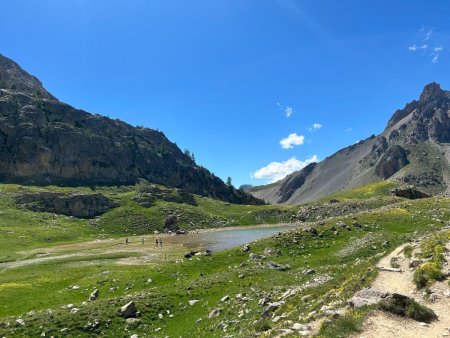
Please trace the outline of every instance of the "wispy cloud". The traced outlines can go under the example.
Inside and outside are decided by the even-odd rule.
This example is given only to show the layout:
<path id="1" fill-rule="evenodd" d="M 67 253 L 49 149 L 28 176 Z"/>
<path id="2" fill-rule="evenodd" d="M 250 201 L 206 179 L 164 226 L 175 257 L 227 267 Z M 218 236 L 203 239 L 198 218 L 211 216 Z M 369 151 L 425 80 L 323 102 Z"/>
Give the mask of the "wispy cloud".
<path id="1" fill-rule="evenodd" d="M 280 102 L 277 102 L 276 104 L 279 110 L 283 112 L 284 112 L 285 116 L 288 118 L 295 113 L 295 112 L 292 106 L 288 106 L 290 105 L 284 107 Z"/>
<path id="2" fill-rule="evenodd" d="M 285 109 L 285 113 L 287 118 L 289 118 L 294 112 L 293 108 L 289 106 L 288 105 Z"/>
<path id="3" fill-rule="evenodd" d="M 300 145 L 304 144 L 304 139 L 306 138 L 302 135 L 298 135 L 297 133 L 292 133 L 287 136 L 289 137 L 284 138 L 280 141 L 280 145 L 281 145 L 283 149 L 289 149 L 294 148 L 292 147 L 296 145 Z"/>
<path id="4" fill-rule="evenodd" d="M 416 44 L 411 45 L 408 47 L 408 51 L 413 52 L 421 52 L 420 54 L 431 58 L 432 63 L 438 63 L 442 52 L 445 48 L 442 46 L 437 46 L 433 47 L 430 45 L 435 44 L 435 33 L 434 35 L 435 27 L 430 28 L 425 26 L 423 26 L 420 31 L 420 36 L 419 38 L 421 42 Z"/>
<path id="5" fill-rule="evenodd" d="M 352 132 L 352 128 L 350 127 L 348 128 L 347 128 L 343 131 L 348 133 L 351 132 Z"/>
<path id="6" fill-rule="evenodd" d="M 424 25 L 421 30 L 424 34 L 424 36 L 423 41 L 427 41 L 431 39 L 433 35 L 434 29 L 435 29 L 434 27 L 430 28 L 428 28 L 425 26 Z"/>
<path id="7" fill-rule="evenodd" d="M 272 162 L 266 166 L 255 171 L 251 176 L 253 178 L 266 180 L 267 183 L 272 183 L 282 179 L 293 172 L 303 169 L 306 166 L 311 163 L 320 161 L 317 156 L 318 155 L 314 155 L 304 161 L 297 160 L 295 156 L 285 161 L 279 162 Z"/>
<path id="8" fill-rule="evenodd" d="M 319 129 L 323 127 L 322 124 L 318 123 L 314 123 L 311 127 L 308 128 L 308 131 L 311 132 L 315 130 Z"/>
<path id="9" fill-rule="evenodd" d="M 421 50 L 425 50 L 429 47 L 427 46 L 429 45 L 425 44 L 418 46 L 414 44 L 414 45 L 408 47 L 408 50 L 411 51 L 415 52 L 416 51 Z"/>

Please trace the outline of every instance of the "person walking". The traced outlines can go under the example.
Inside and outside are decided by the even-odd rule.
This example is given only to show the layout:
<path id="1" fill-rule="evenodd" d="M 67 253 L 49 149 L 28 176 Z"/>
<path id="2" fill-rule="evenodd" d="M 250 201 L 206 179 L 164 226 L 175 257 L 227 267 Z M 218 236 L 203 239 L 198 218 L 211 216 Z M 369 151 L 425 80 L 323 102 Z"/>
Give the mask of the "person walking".
<path id="1" fill-rule="evenodd" d="M 157 237 L 155 241 L 156 241 L 156 245 L 158 248 L 158 242 L 159 244 Z"/>
<path id="2" fill-rule="evenodd" d="M 159 244 L 162 248 L 163 244 L 162 239 L 159 239 Z"/>

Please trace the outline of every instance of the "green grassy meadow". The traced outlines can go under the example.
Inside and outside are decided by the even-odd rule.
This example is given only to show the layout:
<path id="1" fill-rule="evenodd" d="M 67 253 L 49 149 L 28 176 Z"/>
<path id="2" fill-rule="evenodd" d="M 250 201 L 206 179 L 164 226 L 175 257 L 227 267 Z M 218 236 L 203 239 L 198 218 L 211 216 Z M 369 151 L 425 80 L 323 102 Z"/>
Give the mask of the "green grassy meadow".
<path id="1" fill-rule="evenodd" d="M 211 256 L 196 256 L 187 260 L 182 256 L 187 250 L 179 246 L 153 248 L 151 233 L 163 230 L 165 214 L 178 212 L 184 228 L 204 228 L 217 224 L 221 226 L 238 226 L 289 221 L 302 207 L 252 206 L 238 206 L 196 196 L 197 206 L 158 201 L 150 208 L 144 208 L 133 201 L 133 187 L 95 189 L 122 205 L 98 217 L 94 223 L 87 220 L 17 209 L 13 198 L 23 190 L 55 190 L 72 191 L 73 188 L 0 186 L 0 337 L 39 337 L 44 331 L 46 336 L 89 337 L 100 335 L 126 337 L 136 334 L 140 337 L 274 337 L 293 323 L 312 324 L 324 318 L 323 307 L 342 308 L 354 292 L 369 284 L 376 276 L 376 262 L 399 245 L 424 234 L 440 230 L 450 219 L 449 198 L 432 198 L 413 201 L 388 197 L 390 184 L 379 183 L 349 192 L 338 193 L 317 203 L 324 204 L 331 198 L 342 200 L 367 200 L 373 207 L 364 212 L 331 217 L 318 222 L 307 223 L 299 229 L 252 242 L 248 254 L 237 248 L 216 252 Z M 350 312 L 345 316 L 323 323 L 317 337 L 344 337 L 357 331 L 367 310 Z M 297 288 L 297 292 L 273 313 L 283 319 L 275 322 L 261 317 L 265 307 L 257 304 L 261 298 L 269 297 L 272 302 L 279 301 L 285 291 Z M 128 322 L 117 314 L 118 309 L 130 300 L 135 302 L 140 315 L 137 320 Z M 274 270 L 265 265 L 268 261 L 291 266 L 285 271 Z M 149 236 L 144 251 L 137 242 L 141 235 Z M 99 299 L 87 301 L 93 289 L 99 289 Z M 123 236 L 139 235 L 128 245 L 123 244 Z M 266 259 L 250 260 L 249 253 L 264 255 Z M 220 307 L 221 311 L 217 317 L 207 318 L 210 312 Z M 50 252 L 57 256 L 51 260 L 38 260 Z M 15 322 L 20 317 L 26 325 Z M 307 269 L 315 270 L 310 274 L 303 273 Z M 199 300 L 190 306 L 189 300 Z"/>

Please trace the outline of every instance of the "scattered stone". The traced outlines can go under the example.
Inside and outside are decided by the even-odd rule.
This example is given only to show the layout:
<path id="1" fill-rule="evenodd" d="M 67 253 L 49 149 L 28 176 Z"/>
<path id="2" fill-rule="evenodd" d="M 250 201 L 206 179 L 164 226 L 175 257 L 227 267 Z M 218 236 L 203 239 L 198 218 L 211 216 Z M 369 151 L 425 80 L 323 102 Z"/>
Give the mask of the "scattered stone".
<path id="1" fill-rule="evenodd" d="M 335 310 L 329 309 L 322 312 L 326 315 L 326 316 L 331 317 L 335 319 L 338 318 L 343 315 L 343 312 L 340 310 Z"/>
<path id="2" fill-rule="evenodd" d="M 402 273 L 403 271 L 402 269 L 398 268 L 393 268 L 381 266 L 377 266 L 378 269 L 384 271 L 393 272 L 397 272 Z"/>
<path id="3" fill-rule="evenodd" d="M 268 304 L 272 298 L 271 294 L 267 294 L 267 295 L 259 300 L 258 305 L 263 306 Z"/>
<path id="4" fill-rule="evenodd" d="M 422 263 L 422 261 L 418 259 L 410 259 L 409 263 L 409 267 L 414 268 L 415 268 L 421 265 Z"/>
<path id="5" fill-rule="evenodd" d="M 250 251 L 250 246 L 247 244 L 243 246 L 242 249 L 243 252 L 247 252 Z"/>
<path id="6" fill-rule="evenodd" d="M 70 314 L 75 314 L 79 312 L 80 310 L 79 309 L 74 307 L 75 308 L 73 308 L 70 310 Z"/>
<path id="7" fill-rule="evenodd" d="M 130 302 L 121 307 L 121 308 L 119 311 L 119 315 L 125 318 L 132 318 L 136 317 L 137 311 L 135 304 L 133 301 L 130 301 Z"/>
<path id="8" fill-rule="evenodd" d="M 306 269 L 302 271 L 302 274 L 306 275 L 310 275 L 315 273 L 315 270 L 313 269 Z"/>
<path id="9" fill-rule="evenodd" d="M 277 316 L 272 319 L 272 322 L 275 323 L 276 323 L 281 320 L 287 317 L 287 316 L 283 314 L 284 315 Z"/>
<path id="10" fill-rule="evenodd" d="M 193 300 L 189 300 L 188 302 L 190 306 L 192 306 L 201 300 L 195 300 L 197 299 Z"/>
<path id="11" fill-rule="evenodd" d="M 281 271 L 285 271 L 289 269 L 290 269 L 290 265 L 286 264 L 285 265 L 276 263 L 271 261 L 270 261 L 265 264 L 266 267 L 271 269 Z"/>
<path id="12" fill-rule="evenodd" d="M 90 294 L 89 299 L 91 301 L 93 301 L 97 299 L 99 295 L 99 291 L 98 289 L 94 289 L 92 293 Z"/>
<path id="13" fill-rule="evenodd" d="M 424 327 L 428 327 L 428 324 L 423 322 L 419 322 L 419 326 L 420 325 Z"/>
<path id="14" fill-rule="evenodd" d="M 269 255 L 275 255 L 279 256 L 281 255 L 281 251 L 280 250 L 276 250 L 272 248 L 265 248 L 264 250 L 264 254 Z"/>
<path id="15" fill-rule="evenodd" d="M 265 256 L 259 255 L 252 253 L 249 254 L 249 259 L 252 260 L 256 261 L 257 260 L 261 260 L 266 258 Z"/>
<path id="16" fill-rule="evenodd" d="M 23 319 L 19 318 L 20 319 L 17 319 L 14 321 L 20 325 L 25 326 L 26 325 Z"/>
<path id="17" fill-rule="evenodd" d="M 349 305 L 354 308 L 361 308 L 367 305 L 370 305 L 378 303 L 381 299 L 386 298 L 389 294 L 390 293 L 380 291 L 372 288 L 364 288 L 356 293 L 353 298 L 351 298 L 348 302 Z"/>
<path id="18" fill-rule="evenodd" d="M 131 338 L 138 338 L 140 337 L 136 334 L 134 334 L 129 337 Z"/>
<path id="19" fill-rule="evenodd" d="M 224 302 L 230 299 L 231 298 L 227 295 L 223 297 L 222 297 L 220 301 L 223 302 Z"/>
<path id="20" fill-rule="evenodd" d="M 284 305 L 285 302 L 284 301 L 280 301 L 278 302 L 270 303 L 265 309 L 262 315 L 263 318 L 267 318 L 271 312 L 275 311 L 276 310 L 283 305 Z"/>
<path id="21" fill-rule="evenodd" d="M 227 324 L 222 321 L 223 322 L 220 322 L 217 326 L 218 329 L 225 331 L 227 327 Z"/>
<path id="22" fill-rule="evenodd" d="M 59 331 L 62 333 L 68 333 L 69 331 L 69 329 L 68 328 L 64 328 Z"/>
<path id="23" fill-rule="evenodd" d="M 438 300 L 440 298 L 435 294 L 431 294 L 428 299 L 429 302 L 434 302 Z"/>
<path id="24" fill-rule="evenodd" d="M 294 323 L 292 327 L 293 330 L 298 331 L 307 331 L 310 329 L 307 326 L 299 323 Z"/>
<path id="25" fill-rule="evenodd" d="M 208 318 L 211 318 L 219 316 L 222 311 L 222 309 L 221 308 L 217 308 L 213 310 L 209 313 Z"/>
<path id="26" fill-rule="evenodd" d="M 148 278 L 150 279 L 147 279 L 146 283 L 147 285 L 152 283 L 152 279 Z"/>
<path id="27" fill-rule="evenodd" d="M 192 251 L 187 253 L 183 256 L 186 258 L 191 258 L 197 254 L 199 252 L 197 251 Z"/>
<path id="28" fill-rule="evenodd" d="M 301 287 L 298 287 L 290 289 L 283 293 L 281 297 L 280 296 L 280 300 L 284 300 L 293 296 L 302 291 L 304 289 Z"/>

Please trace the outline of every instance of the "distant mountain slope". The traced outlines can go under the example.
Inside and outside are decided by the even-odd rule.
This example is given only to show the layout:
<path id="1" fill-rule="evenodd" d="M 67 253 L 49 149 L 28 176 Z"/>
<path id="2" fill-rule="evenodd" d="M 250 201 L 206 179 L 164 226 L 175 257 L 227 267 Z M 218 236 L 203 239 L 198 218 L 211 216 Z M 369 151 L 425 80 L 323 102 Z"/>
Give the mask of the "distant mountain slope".
<path id="1" fill-rule="evenodd" d="M 162 132 L 146 128 L 133 127 L 123 122 L 98 115 L 93 115 L 60 102 L 46 90 L 38 79 L 30 75 L 14 62 L 0 54 L 0 181 L 25 184 L 46 185 L 114 185 L 131 184 L 141 179 L 168 186 L 182 188 L 192 193 L 215 198 L 234 203 L 261 204 L 259 200 L 241 191 L 228 186 L 220 179 L 196 163 L 173 143 L 168 140 Z"/>
<path id="2" fill-rule="evenodd" d="M 387 179 L 414 185 L 432 194 L 444 193 L 449 189 L 450 175 L 450 92 L 442 90 L 438 83 L 431 83 L 425 87 L 418 101 L 414 100 L 406 105 L 404 109 L 398 110 L 394 113 L 385 130 L 379 136 L 374 136 L 339 151 L 317 164 L 312 164 L 297 172 L 293 173 L 277 183 L 266 186 L 254 187 L 249 191 L 256 197 L 261 198 L 270 203 L 289 204 L 298 204 L 314 200 L 340 190 L 356 187 L 377 181 Z"/>

